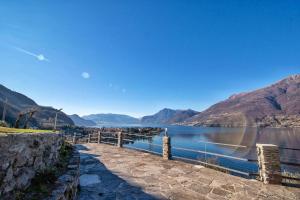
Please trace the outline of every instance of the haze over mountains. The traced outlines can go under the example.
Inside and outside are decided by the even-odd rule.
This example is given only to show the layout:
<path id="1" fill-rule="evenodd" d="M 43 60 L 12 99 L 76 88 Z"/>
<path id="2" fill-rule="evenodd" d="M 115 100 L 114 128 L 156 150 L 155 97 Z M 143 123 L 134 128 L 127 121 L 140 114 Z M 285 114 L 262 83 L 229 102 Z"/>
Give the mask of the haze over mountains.
<path id="1" fill-rule="evenodd" d="M 135 118 L 128 115 L 118 114 L 107 113 L 109 114 L 94 114 L 83 116 L 82 118 L 86 120 L 90 120 L 94 122 L 98 125 L 121 124 L 139 124 L 140 122 L 140 120 L 136 118 Z"/>
<path id="2" fill-rule="evenodd" d="M 175 110 L 167 108 L 166 108 L 153 115 L 145 116 L 139 119 L 128 115 L 118 114 L 93 114 L 80 117 L 77 115 L 70 115 L 70 116 L 76 125 L 81 126 L 93 126 L 97 125 L 101 126 L 110 125 L 136 125 L 140 124 L 151 125 L 174 124 L 175 123 L 182 122 L 199 113 L 199 112 L 190 109 L 186 110 Z"/>

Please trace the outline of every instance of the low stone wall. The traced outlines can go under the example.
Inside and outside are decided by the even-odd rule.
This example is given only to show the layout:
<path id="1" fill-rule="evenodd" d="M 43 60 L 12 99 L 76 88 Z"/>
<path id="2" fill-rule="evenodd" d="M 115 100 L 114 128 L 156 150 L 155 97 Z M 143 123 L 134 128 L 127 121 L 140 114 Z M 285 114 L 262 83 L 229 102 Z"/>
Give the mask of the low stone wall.
<path id="1" fill-rule="evenodd" d="M 8 198 L 11 193 L 16 190 L 23 190 L 27 188 L 30 184 L 31 180 L 35 175 L 37 171 L 41 171 L 47 167 L 51 166 L 57 162 L 59 154 L 59 150 L 63 142 L 63 138 L 60 134 L 50 133 L 35 133 L 11 134 L 13 133 L 6 134 L 0 133 L 0 199 Z"/>
<path id="2" fill-rule="evenodd" d="M 55 188 L 49 198 L 46 198 L 46 200 L 72 200 L 76 198 L 77 191 L 79 182 L 80 171 L 79 167 L 80 161 L 80 156 L 78 151 L 74 148 L 71 159 L 69 161 L 68 165 L 68 169 L 65 174 L 59 177 L 55 184 Z"/>

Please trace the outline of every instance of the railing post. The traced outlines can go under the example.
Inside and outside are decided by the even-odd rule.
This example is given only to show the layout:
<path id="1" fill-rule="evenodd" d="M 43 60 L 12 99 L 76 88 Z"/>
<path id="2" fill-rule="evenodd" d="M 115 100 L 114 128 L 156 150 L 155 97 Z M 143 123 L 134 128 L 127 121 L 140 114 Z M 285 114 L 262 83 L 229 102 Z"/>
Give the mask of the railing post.
<path id="1" fill-rule="evenodd" d="M 170 137 L 166 135 L 163 137 L 163 159 L 168 160 L 171 158 L 171 144 Z"/>
<path id="2" fill-rule="evenodd" d="M 257 150 L 258 159 L 259 171 L 259 176 L 260 180 L 266 184 L 281 184 L 282 182 L 281 170 L 280 163 L 280 158 L 279 149 L 277 145 L 269 144 L 256 144 Z"/>
<path id="3" fill-rule="evenodd" d="M 205 145 L 205 166 L 208 164 L 207 159 L 207 147 L 206 143 L 204 143 Z"/>
<path id="4" fill-rule="evenodd" d="M 73 138 L 73 144 L 76 144 L 76 133 L 74 133 Z"/>
<path id="5" fill-rule="evenodd" d="M 118 132 L 118 141 L 117 146 L 121 148 L 123 144 L 123 136 L 122 132 Z"/>
<path id="6" fill-rule="evenodd" d="M 91 134 L 88 134 L 88 143 L 92 142 L 91 141 Z"/>
<path id="7" fill-rule="evenodd" d="M 102 143 L 101 142 L 101 131 L 98 131 L 98 144 Z"/>

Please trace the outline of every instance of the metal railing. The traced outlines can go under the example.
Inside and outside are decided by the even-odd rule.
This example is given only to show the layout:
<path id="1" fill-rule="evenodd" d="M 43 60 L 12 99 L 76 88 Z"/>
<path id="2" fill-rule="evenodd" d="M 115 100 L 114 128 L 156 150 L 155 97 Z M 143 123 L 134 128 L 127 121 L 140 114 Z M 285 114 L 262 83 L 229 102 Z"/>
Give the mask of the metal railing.
<path id="1" fill-rule="evenodd" d="M 204 144 L 204 150 L 199 150 L 180 147 L 172 146 L 171 149 L 176 150 L 188 152 L 192 152 L 200 155 L 204 155 L 204 161 L 202 160 L 196 159 L 192 159 L 180 156 L 176 156 L 172 155 L 172 159 L 173 158 L 181 160 L 185 160 L 189 162 L 196 163 L 212 168 L 231 173 L 249 177 L 250 178 L 257 175 L 257 173 L 255 172 L 247 172 L 236 169 L 231 168 L 220 165 L 210 162 L 209 161 L 208 156 L 214 156 L 218 158 L 222 158 L 239 161 L 246 162 L 250 162 L 250 159 L 229 155 L 208 151 L 207 150 L 207 144 L 210 144 L 223 146 L 236 147 L 247 148 L 246 146 L 230 144 L 220 143 L 201 141 L 197 141 Z"/>
<path id="2" fill-rule="evenodd" d="M 162 153 L 155 151 L 134 146 L 129 145 L 125 146 L 127 148 L 150 153 L 161 156 L 163 156 L 164 146 L 164 142 L 162 145 L 141 141 L 139 140 L 143 139 L 148 140 L 154 137 L 153 136 L 137 133 L 113 132 L 99 132 L 86 135 L 82 135 L 74 134 L 72 138 L 69 136 L 65 137 L 69 142 L 70 140 L 74 143 L 88 142 L 89 143 L 102 143 L 110 145 L 119 145 L 120 148 L 125 144 L 131 144 L 135 142 L 152 146 L 160 148 L 162 151 Z M 203 141 L 197 141 L 204 144 L 204 150 L 199 150 L 180 147 L 170 145 L 169 149 L 173 150 L 191 152 L 202 155 L 204 155 L 204 161 L 202 160 L 184 157 L 170 154 L 170 158 L 173 159 L 180 160 L 188 162 L 196 163 L 204 166 L 213 168 L 218 170 L 240 175 L 245 176 L 251 178 L 259 176 L 259 174 L 257 171 L 253 172 L 247 172 L 223 166 L 214 163 L 208 162 L 208 156 L 216 156 L 214 157 L 244 162 L 257 163 L 258 161 L 257 159 L 253 159 L 243 158 L 235 156 L 219 153 L 207 151 L 207 145 L 217 145 L 235 148 L 239 148 L 246 149 L 255 147 L 249 147 L 242 145 L 231 144 Z M 299 167 L 300 163 L 289 162 L 281 160 L 280 163 L 284 165 L 287 165 Z M 288 175 L 282 175 L 282 178 L 287 180 L 300 181 L 300 178 L 296 177 L 286 176 Z M 300 151 L 300 149 L 294 148 L 283 147 L 279 147 L 279 149 L 298 151 Z"/>
<path id="3" fill-rule="evenodd" d="M 151 142 L 144 142 L 144 140 L 148 140 L 153 138 L 153 134 L 152 136 L 143 134 L 133 133 L 124 133 L 124 137 L 123 140 L 126 141 L 135 142 L 139 144 L 146 144 L 151 146 L 152 147 L 157 147 L 162 148 L 162 145 L 150 143 Z M 146 149 L 133 146 L 124 146 L 127 148 L 140 151 L 149 153 L 161 156 L 162 154 L 158 152 L 150 150 L 151 149 Z M 130 138 L 132 139 L 128 139 L 128 137 Z M 141 140 L 142 138 L 142 142 Z"/>
<path id="4" fill-rule="evenodd" d="M 226 171 L 242 175 L 247 176 L 255 175 L 257 174 L 253 174 L 246 172 L 244 172 L 242 171 L 229 168 L 214 164 L 208 162 L 204 162 L 199 160 L 191 159 L 183 157 L 177 156 L 171 156 L 176 159 L 190 162 L 195 163 L 195 162 L 200 164 L 206 167 L 216 168 L 222 171 Z"/>
<path id="5" fill-rule="evenodd" d="M 176 150 L 192 152 L 205 155 L 205 161 L 201 161 L 196 159 L 193 159 L 172 155 L 171 158 L 172 159 L 184 160 L 185 161 L 197 163 L 203 165 L 207 167 L 211 167 L 219 169 L 222 171 L 226 171 L 243 175 L 250 176 L 255 173 L 250 173 L 214 164 L 207 161 L 207 156 L 215 156 L 224 158 L 228 159 L 232 159 L 246 162 L 250 160 L 247 159 L 218 153 L 210 152 L 206 150 L 206 144 L 213 144 L 226 146 L 239 147 L 246 147 L 246 146 L 227 144 L 221 143 L 217 143 L 202 141 L 198 141 L 205 144 L 205 151 L 198 150 L 179 147 L 171 146 L 171 149 Z M 112 145 L 117 145 L 118 141 L 117 132 L 101 132 L 100 134 L 98 133 L 90 134 L 85 136 L 85 140 L 89 143 L 98 143 L 100 135 L 101 138 L 99 143 L 102 143 Z M 148 139 L 153 138 L 153 136 L 135 133 L 122 133 L 123 137 L 122 139 L 122 143 L 127 142 L 131 143 L 136 142 L 139 144 L 145 144 L 163 149 L 163 145 L 146 142 L 140 141 L 141 138 Z M 155 151 L 138 147 L 132 146 L 124 146 L 127 148 L 141 151 L 151 153 L 157 155 L 162 155 L 162 153 Z M 75 133 L 74 137 L 77 137 Z M 129 138 L 133 136 L 135 138 Z M 81 136 L 81 140 L 83 140 L 82 138 Z M 73 141 L 75 140 L 77 139 L 73 139 Z"/>

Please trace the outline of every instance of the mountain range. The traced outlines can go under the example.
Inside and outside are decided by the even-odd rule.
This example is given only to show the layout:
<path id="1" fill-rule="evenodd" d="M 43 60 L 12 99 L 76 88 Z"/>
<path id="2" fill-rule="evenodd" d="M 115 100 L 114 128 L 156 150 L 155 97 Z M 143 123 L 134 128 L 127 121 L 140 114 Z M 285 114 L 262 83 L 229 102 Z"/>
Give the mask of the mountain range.
<path id="1" fill-rule="evenodd" d="M 97 124 L 97 123 L 91 120 L 88 120 L 83 118 L 76 114 L 72 114 L 74 115 L 69 115 L 69 116 L 72 120 L 76 126 L 82 126 L 89 127 L 96 126 Z"/>
<path id="2" fill-rule="evenodd" d="M 26 120 L 28 119 L 28 126 L 42 128 L 52 128 L 54 124 L 54 119 L 57 111 L 58 112 L 57 119 L 57 126 L 74 125 L 73 121 L 64 113 L 55 109 L 51 107 L 41 106 L 31 99 L 24 95 L 20 93 L 11 90 L 0 84 L 0 119 L 2 119 L 3 111 L 4 107 L 6 107 L 5 117 L 5 121 L 14 126 L 18 117 L 20 113 L 25 113 L 29 111 L 35 110 L 36 111 L 30 119 L 28 114 L 20 118 L 20 127 L 25 126 Z"/>
<path id="3" fill-rule="evenodd" d="M 204 111 L 186 120 L 180 124 L 199 126 L 219 126 L 230 127 L 251 126 L 258 127 L 256 126 L 269 127 L 300 127 L 300 75 L 293 75 L 267 87 L 250 92 L 233 95 L 227 99 L 216 104 Z"/>
<path id="4" fill-rule="evenodd" d="M 199 113 L 199 112 L 193 110 L 187 109 L 189 110 L 175 110 L 167 108 L 165 108 L 158 112 L 158 113 L 140 118 L 135 118 L 131 116 L 127 115 L 117 114 L 93 114 L 80 117 L 77 115 L 70 115 L 71 119 L 74 121 L 75 125 L 81 126 L 110 125 L 129 125 L 146 124 L 151 125 L 168 124 L 172 124 L 185 121 L 187 119 Z"/>
<path id="5" fill-rule="evenodd" d="M 130 115 L 116 114 L 109 113 L 107 114 L 94 114 L 83 116 L 81 117 L 86 120 L 90 120 L 94 122 L 98 125 L 105 125 L 120 124 L 118 125 L 125 124 L 139 124 L 140 122 L 140 120 L 136 118 L 129 116 Z"/>
<path id="6" fill-rule="evenodd" d="M 172 124 L 182 122 L 190 118 L 199 113 L 199 112 L 190 109 L 186 110 L 175 110 L 167 108 L 163 109 L 154 115 L 146 116 L 145 116 L 141 118 L 141 123 L 144 124 Z"/>
<path id="7" fill-rule="evenodd" d="M 125 125 L 148 124 L 170 124 L 184 121 L 194 115 L 198 113 L 198 112 L 191 110 L 180 110 L 164 109 L 155 114 L 150 116 L 146 116 L 140 119 L 128 115 L 118 114 L 93 114 L 80 117 L 76 114 L 68 115 L 51 107 L 42 106 L 38 105 L 35 101 L 24 95 L 20 93 L 11 90 L 0 84 L 0 119 L 2 119 L 3 111 L 4 107 L 6 107 L 5 121 L 9 123 L 12 126 L 14 126 L 17 120 L 20 113 L 25 113 L 32 110 L 36 111 L 33 115 L 31 119 L 28 120 L 28 127 L 49 128 L 53 128 L 55 115 L 58 111 L 57 124 L 58 126 L 73 125 L 90 127 L 100 125 Z M 29 114 L 27 114 L 20 118 L 20 127 L 25 126 L 26 119 L 28 118 Z M 7 104 L 5 102 L 7 98 Z"/>
<path id="8" fill-rule="evenodd" d="M 66 114 L 51 107 L 41 106 L 26 96 L 0 85 L 0 118 L 1 120 L 4 106 L 6 104 L 6 115 L 5 120 L 12 125 L 16 122 L 19 114 L 31 110 L 37 110 L 29 121 L 29 126 L 44 127 L 53 127 L 55 114 L 58 111 L 58 126 L 69 125 L 86 126 L 107 125 L 120 125 L 151 124 L 170 124 L 200 126 L 225 127 L 241 127 L 245 126 L 258 127 L 300 127 L 300 75 L 293 75 L 267 87 L 250 92 L 243 93 L 232 95 L 227 99 L 213 105 L 206 110 L 199 112 L 190 109 L 186 110 L 177 110 L 166 108 L 161 110 L 153 115 L 145 116 L 139 119 L 127 115 L 117 114 L 92 114 L 81 117 L 77 115 L 73 115 L 67 116 Z M 4 103 L 7 99 L 9 103 Z M 26 121 L 26 117 L 22 122 Z"/>

